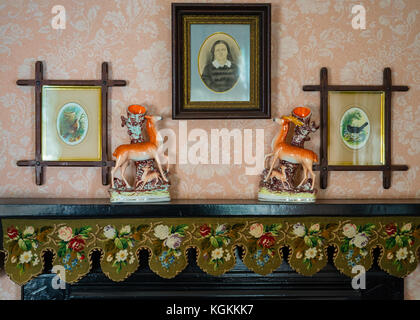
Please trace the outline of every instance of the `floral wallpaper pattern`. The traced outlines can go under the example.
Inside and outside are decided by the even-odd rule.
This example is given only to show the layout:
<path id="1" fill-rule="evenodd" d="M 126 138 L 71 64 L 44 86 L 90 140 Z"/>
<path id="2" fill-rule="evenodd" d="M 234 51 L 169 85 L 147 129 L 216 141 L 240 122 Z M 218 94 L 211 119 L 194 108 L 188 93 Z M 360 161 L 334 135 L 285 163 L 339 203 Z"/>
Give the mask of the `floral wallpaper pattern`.
<path id="1" fill-rule="evenodd" d="M 120 115 L 124 114 L 128 105 L 136 103 L 146 105 L 151 113 L 162 115 L 165 119 L 159 123 L 159 128 L 170 128 L 178 132 L 179 121 L 171 120 L 171 0 L 70 0 L 65 2 L 67 23 L 65 30 L 54 30 L 51 26 L 53 0 L 4 0 L 0 4 L 0 76 L 2 85 L 0 89 L 0 131 L 0 149 L 2 182 L 0 186 L 0 197 L 108 197 L 107 188 L 101 185 L 100 170 L 93 168 L 47 168 L 45 185 L 35 186 L 33 168 L 17 168 L 16 161 L 20 159 L 32 159 L 34 154 L 34 100 L 33 87 L 16 87 L 16 79 L 33 78 L 35 60 L 44 60 L 45 77 L 52 79 L 91 79 L 100 77 L 101 61 L 110 61 L 112 78 L 128 80 L 128 87 L 111 89 L 109 133 L 111 137 L 111 149 L 129 140 L 126 132 L 120 125 Z M 393 95 L 392 128 L 392 155 L 394 164 L 407 164 L 410 171 L 393 173 L 391 190 L 382 189 L 382 172 L 362 172 L 358 173 L 338 172 L 330 173 L 328 189 L 319 191 L 319 198 L 420 198 L 420 175 L 418 158 L 420 154 L 420 118 L 415 117 L 420 111 L 420 8 L 418 0 L 272 0 L 272 115 L 278 116 L 288 113 L 294 106 L 307 105 L 313 109 L 313 120 L 319 122 L 319 93 L 302 92 L 302 84 L 318 84 L 320 67 L 328 66 L 331 84 L 381 84 L 383 67 L 392 67 L 394 84 L 409 85 L 410 91 Z M 256 198 L 259 177 L 245 174 L 244 165 L 233 164 L 233 150 L 231 150 L 231 165 L 172 165 L 172 198 L 204 199 Z M 209 134 L 211 129 L 264 129 L 266 154 L 278 126 L 269 120 L 191 120 L 187 122 L 189 131 L 195 128 L 203 129 Z M 354 30 L 351 25 L 352 16 L 351 7 L 361 3 L 366 9 L 366 30 Z M 420 286 L 418 277 L 413 274 L 406 280 L 417 285 L 410 285 L 410 297 L 419 297 Z M 305 146 L 315 151 L 319 151 L 319 134 L 315 134 Z M 177 142 L 177 151 L 185 141 Z M 0 299 L 5 292 L 0 289 Z"/>

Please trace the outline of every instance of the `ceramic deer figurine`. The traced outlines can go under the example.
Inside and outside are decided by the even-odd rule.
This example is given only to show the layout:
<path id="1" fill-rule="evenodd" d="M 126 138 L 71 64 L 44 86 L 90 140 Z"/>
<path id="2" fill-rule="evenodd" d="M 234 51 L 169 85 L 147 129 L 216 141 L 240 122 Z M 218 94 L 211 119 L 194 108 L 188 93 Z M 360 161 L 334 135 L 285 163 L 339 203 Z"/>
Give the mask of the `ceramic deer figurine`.
<path id="1" fill-rule="evenodd" d="M 270 177 L 277 160 L 284 160 L 293 163 L 301 164 L 304 170 L 304 178 L 298 186 L 299 188 L 309 177 L 308 172 L 312 177 L 312 181 L 311 190 L 313 190 L 315 182 L 315 175 L 312 170 L 312 166 L 313 162 L 317 162 L 318 158 L 316 154 L 310 150 L 294 146 L 291 145 L 285 142 L 286 137 L 288 133 L 291 120 L 297 125 L 303 124 L 299 120 L 293 117 L 287 117 L 285 116 L 280 119 L 276 117 L 272 120 L 281 125 L 281 129 L 277 136 L 272 140 L 272 148 L 273 152 L 265 156 L 265 160 L 268 156 L 273 156 L 270 169 L 264 181 L 267 181 Z"/>
<path id="2" fill-rule="evenodd" d="M 273 169 L 270 176 L 269 175 L 269 179 L 271 179 L 275 178 L 279 180 L 283 185 L 287 184 L 287 185 L 290 189 L 290 185 L 288 181 L 287 180 L 286 174 L 285 172 L 286 168 L 285 166 L 281 166 L 281 171 L 280 171 Z"/>
<path id="3" fill-rule="evenodd" d="M 155 171 L 152 171 L 150 166 L 147 166 L 143 168 L 143 173 L 140 179 L 137 183 L 136 188 L 142 189 L 147 183 L 152 181 L 155 180 L 155 185 L 160 181 L 162 181 L 162 179 L 159 173 Z"/>
<path id="4" fill-rule="evenodd" d="M 146 128 L 149 138 L 149 142 L 134 143 L 121 145 L 115 149 L 113 155 L 117 158 L 115 167 L 111 170 L 112 187 L 114 187 L 114 175 L 117 169 L 120 167 L 122 179 L 130 189 L 130 185 L 126 179 L 124 173 L 130 161 L 140 161 L 154 159 L 158 167 L 160 173 L 164 181 L 168 181 L 163 172 L 160 160 L 159 159 L 158 151 L 162 141 L 161 137 L 159 136 L 155 127 L 155 121 L 163 119 L 159 116 L 145 116 L 146 122 Z M 169 167 L 169 160 L 168 162 L 167 161 Z"/>

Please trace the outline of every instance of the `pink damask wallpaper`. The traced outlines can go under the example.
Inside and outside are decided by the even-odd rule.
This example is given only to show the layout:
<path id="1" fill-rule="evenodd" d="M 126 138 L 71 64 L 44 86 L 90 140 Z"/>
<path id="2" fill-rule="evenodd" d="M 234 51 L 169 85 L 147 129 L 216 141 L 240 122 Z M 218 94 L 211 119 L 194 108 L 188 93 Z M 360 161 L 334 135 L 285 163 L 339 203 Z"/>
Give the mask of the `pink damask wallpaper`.
<path id="1" fill-rule="evenodd" d="M 126 130 L 120 126 L 120 116 L 129 104 L 143 104 L 149 108 L 149 113 L 161 114 L 165 119 L 159 123 L 159 128 L 170 128 L 178 133 L 180 122 L 171 120 L 171 1 L 159 0 L 69 0 L 64 3 L 66 11 L 66 30 L 54 30 L 51 26 L 52 8 L 59 3 L 53 0 L 3 0 L 0 4 L 0 75 L 1 79 L 0 94 L 0 155 L 4 160 L 0 162 L 0 197 L 107 197 L 107 188 L 101 185 L 100 170 L 84 168 L 47 168 L 45 185 L 35 186 L 33 168 L 17 168 L 16 161 L 20 159 L 32 159 L 34 154 L 34 99 L 33 88 L 16 86 L 16 79 L 33 78 L 35 61 L 44 60 L 46 79 L 94 79 L 99 77 L 102 60 L 110 62 L 112 78 L 128 80 L 128 87 L 111 89 L 109 133 L 111 137 L 111 148 L 128 141 Z M 411 90 L 406 93 L 395 93 L 393 97 L 392 155 L 394 164 L 408 164 L 410 171 L 393 173 L 392 188 L 386 191 L 382 187 L 382 173 L 358 173 L 338 172 L 330 174 L 328 189 L 319 192 L 319 198 L 420 198 L 419 156 L 420 152 L 420 118 L 416 116 L 420 111 L 420 2 L 415 0 L 272 0 L 272 115 L 277 116 L 289 113 L 292 108 L 301 105 L 311 106 L 314 120 L 319 122 L 319 93 L 303 93 L 302 84 L 318 84 L 320 67 L 329 67 L 330 82 L 334 84 L 381 84 L 383 67 L 392 67 L 394 84 L 409 85 Z M 211 199 L 256 199 L 259 176 L 246 174 L 244 165 L 233 164 L 233 148 L 230 165 L 172 165 L 172 198 Z M 265 153 L 269 151 L 270 142 L 278 127 L 270 120 L 195 120 L 185 122 L 188 132 L 195 128 L 202 129 L 210 136 L 210 129 L 253 129 L 264 129 Z M 351 9 L 355 4 L 362 4 L 366 10 L 366 30 L 354 30 L 351 23 L 353 16 Z M 420 299 L 419 270 L 408 278 L 407 297 Z M 0 274 L 0 299 L 16 297 L 16 292 Z M 305 147 L 319 151 L 319 133 L 316 133 Z M 175 153 L 185 143 L 177 141 Z"/>

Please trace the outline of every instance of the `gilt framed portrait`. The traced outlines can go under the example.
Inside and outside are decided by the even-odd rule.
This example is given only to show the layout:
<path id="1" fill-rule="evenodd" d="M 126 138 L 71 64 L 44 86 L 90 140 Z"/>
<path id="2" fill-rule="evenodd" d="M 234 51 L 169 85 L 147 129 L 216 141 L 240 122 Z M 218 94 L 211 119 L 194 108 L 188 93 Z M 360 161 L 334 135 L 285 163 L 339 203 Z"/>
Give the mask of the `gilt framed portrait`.
<path id="1" fill-rule="evenodd" d="M 101 86 L 43 86 L 42 127 L 42 161 L 100 161 L 102 157 L 101 128 Z"/>
<path id="2" fill-rule="evenodd" d="M 201 119 L 270 118 L 270 21 L 271 9 L 270 4 L 191 4 L 172 3 L 172 12 L 173 110 L 173 119 Z"/>
<path id="3" fill-rule="evenodd" d="M 345 91 L 329 91 L 328 96 L 329 104 L 328 113 L 328 160 L 330 165 L 383 165 L 385 162 L 385 108 L 384 102 L 385 98 L 385 92 L 380 91 L 376 92 L 372 91 L 359 92 Z"/>

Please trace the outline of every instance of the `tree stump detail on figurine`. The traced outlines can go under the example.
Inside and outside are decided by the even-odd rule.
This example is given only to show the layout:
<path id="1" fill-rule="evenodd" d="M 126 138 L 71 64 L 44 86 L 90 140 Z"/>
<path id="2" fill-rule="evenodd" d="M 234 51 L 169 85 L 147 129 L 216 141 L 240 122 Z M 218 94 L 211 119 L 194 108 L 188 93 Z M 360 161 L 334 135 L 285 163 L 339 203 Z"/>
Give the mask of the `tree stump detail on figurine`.
<path id="1" fill-rule="evenodd" d="M 146 115 L 146 108 L 138 105 L 130 105 L 127 111 L 127 118 L 121 116 L 122 126 L 127 126 L 129 136 L 132 143 L 118 146 L 112 155 L 116 158 L 116 166 L 111 170 L 112 186 L 110 190 L 111 202 L 137 202 L 170 201 L 169 188 L 170 184 L 167 178 L 169 174 L 169 162 L 167 157 L 160 153 L 160 147 L 162 143 L 162 139 L 158 133 L 155 126 L 155 122 L 163 118 L 159 116 L 150 116 Z M 134 161 L 135 169 L 135 175 L 134 182 L 130 184 L 125 175 L 128 165 Z M 145 141 L 142 130 L 143 123 L 146 122 L 146 129 L 149 141 Z M 166 158 L 167 164 L 165 172 L 162 168 L 160 157 Z M 114 176 L 120 168 L 121 179 Z"/>
<path id="2" fill-rule="evenodd" d="M 291 115 L 280 118 L 275 118 L 272 120 L 280 125 L 280 130 L 273 140 L 271 146 L 272 152 L 264 156 L 265 161 L 270 158 L 270 164 L 269 168 L 265 168 L 261 176 L 260 189 L 258 195 L 258 200 L 271 201 L 279 201 L 294 202 L 298 201 L 307 202 L 311 202 L 315 201 L 316 189 L 314 189 L 315 179 L 315 175 L 312 169 L 313 163 L 318 162 L 318 156 L 312 151 L 304 148 L 304 143 L 311 139 L 307 136 L 315 131 L 320 127 L 315 125 L 315 122 L 310 122 L 311 110 L 305 107 L 298 107 L 293 110 Z M 290 129 L 291 123 L 295 124 L 294 133 L 290 143 L 285 141 Z M 295 184 L 299 167 L 303 167 L 303 177 L 297 187 Z"/>

